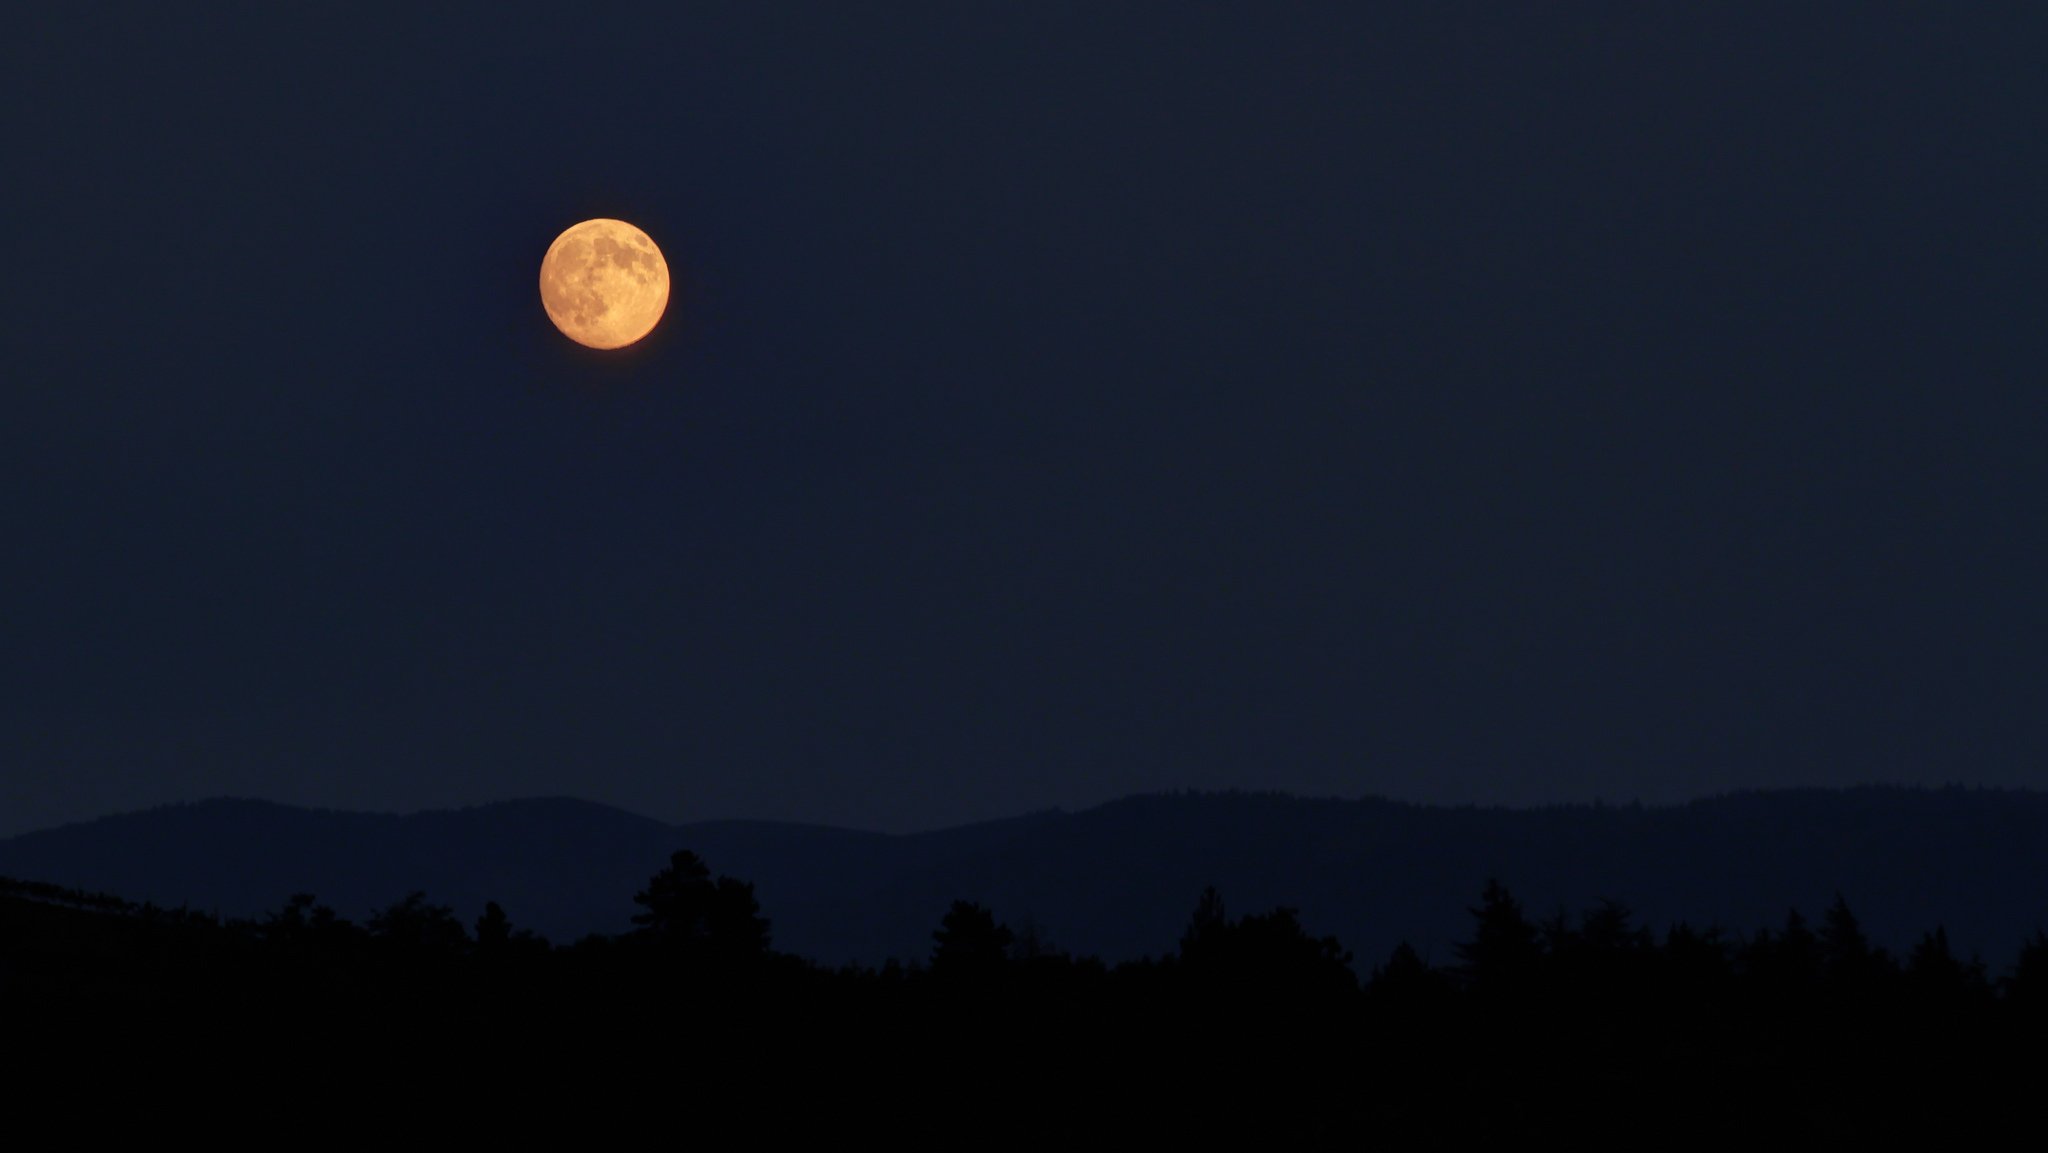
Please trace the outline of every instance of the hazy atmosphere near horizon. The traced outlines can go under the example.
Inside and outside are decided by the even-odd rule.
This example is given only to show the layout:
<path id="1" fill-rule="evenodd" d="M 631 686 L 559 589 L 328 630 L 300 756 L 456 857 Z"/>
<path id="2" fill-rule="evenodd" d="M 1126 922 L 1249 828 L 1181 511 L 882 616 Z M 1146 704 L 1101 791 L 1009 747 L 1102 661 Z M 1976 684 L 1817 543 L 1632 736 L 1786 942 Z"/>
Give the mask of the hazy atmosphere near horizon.
<path id="1" fill-rule="evenodd" d="M 1671 801 L 1734 789 L 1883 782 L 2048 787 L 2048 131 L 2048 7 L 1892 4 L 791 3 L 387 6 L 45 4 L 12 18 L 0 46 L 0 477 L 0 834 L 223 793 L 332 808 L 404 810 L 567 793 L 673 821 L 746 816 L 905 831 L 1172 788 L 1239 788 L 1440 802 Z M 660 244 L 674 281 L 666 315 L 647 339 L 607 353 L 572 344 L 549 323 L 535 285 L 551 239 L 588 217 L 628 220 Z"/>

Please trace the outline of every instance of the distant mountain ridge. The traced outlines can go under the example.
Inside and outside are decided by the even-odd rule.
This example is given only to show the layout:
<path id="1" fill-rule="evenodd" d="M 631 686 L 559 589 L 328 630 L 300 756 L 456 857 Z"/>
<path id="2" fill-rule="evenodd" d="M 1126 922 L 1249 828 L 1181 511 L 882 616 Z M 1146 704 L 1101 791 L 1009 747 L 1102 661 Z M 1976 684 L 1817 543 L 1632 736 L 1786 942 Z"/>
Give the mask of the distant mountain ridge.
<path id="1" fill-rule="evenodd" d="M 1733 794 L 1669 807 L 1564 806 L 1522 810 L 1430 807 L 1385 800 L 1321 800 L 1252 793 L 1140 795 L 1076 813 L 1052 812 L 904 836 L 755 820 L 671 825 L 591 802 L 551 797 L 400 816 L 302 809 L 254 800 L 212 800 L 125 814 L 0 840 L 0 875 L 243 917 L 260 915 L 307 891 L 356 920 L 417 890 L 471 921 L 493 899 L 519 924 L 560 942 L 628 929 L 634 894 L 677 848 L 695 850 L 716 872 L 752 881 L 779 947 L 829 964 L 924 958 L 937 921 L 954 898 L 980 900 L 1015 927 L 1030 923 L 1052 945 L 1114 961 L 1173 950 L 1201 888 L 1214 883 L 1237 914 L 1292 905 L 1312 932 L 1336 934 L 1368 969 L 1404 939 L 1441 963 L 1468 931 L 1467 910 L 1489 877 L 1502 880 L 1536 919 L 1614 898 L 1658 930 L 1677 920 L 1745 932 L 1781 925 L 1792 907 L 1814 918 L 1841 893 L 1878 943 L 1900 951 L 1940 923 L 1959 947 L 2003 965 L 2048 918 L 2048 793 L 1874 787 Z"/>

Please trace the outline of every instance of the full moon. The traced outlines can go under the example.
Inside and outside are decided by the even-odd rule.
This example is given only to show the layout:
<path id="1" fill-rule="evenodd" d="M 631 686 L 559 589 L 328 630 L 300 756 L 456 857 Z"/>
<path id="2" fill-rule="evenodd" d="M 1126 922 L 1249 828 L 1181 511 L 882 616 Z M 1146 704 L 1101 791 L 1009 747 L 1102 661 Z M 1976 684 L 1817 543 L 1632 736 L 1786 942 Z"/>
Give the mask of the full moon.
<path id="1" fill-rule="evenodd" d="M 562 232 L 549 247 L 542 264 L 539 281 L 541 300 L 550 319 L 570 339 L 592 348 L 613 349 L 632 344 L 649 334 L 664 313 L 669 294 L 668 270 L 661 252 L 646 234 L 634 226 L 615 219 L 598 218 L 579 223 Z"/>

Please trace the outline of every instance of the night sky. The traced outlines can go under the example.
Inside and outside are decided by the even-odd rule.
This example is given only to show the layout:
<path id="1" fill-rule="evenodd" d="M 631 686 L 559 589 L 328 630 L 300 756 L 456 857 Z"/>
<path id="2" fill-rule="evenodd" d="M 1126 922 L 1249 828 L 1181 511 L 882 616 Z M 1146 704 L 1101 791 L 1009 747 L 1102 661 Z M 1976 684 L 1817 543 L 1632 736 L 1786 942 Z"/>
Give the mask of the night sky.
<path id="1" fill-rule="evenodd" d="M 1230 787 L 1457 802 L 1670 801 L 1738 788 L 1884 781 L 2048 785 L 2048 10 L 2036 5 L 1802 4 L 935 3 L 742 0 L 722 5 L 32 5 L 0 37 L 0 834 L 213 794 L 388 811 L 570 793 L 671 820 L 747 816 L 908 830 L 1163 789 Z M 575 347 L 548 324 L 535 285 L 550 240 L 589 216 L 628 219 L 660 243 L 678 282 L 662 326 L 616 354 Z"/>

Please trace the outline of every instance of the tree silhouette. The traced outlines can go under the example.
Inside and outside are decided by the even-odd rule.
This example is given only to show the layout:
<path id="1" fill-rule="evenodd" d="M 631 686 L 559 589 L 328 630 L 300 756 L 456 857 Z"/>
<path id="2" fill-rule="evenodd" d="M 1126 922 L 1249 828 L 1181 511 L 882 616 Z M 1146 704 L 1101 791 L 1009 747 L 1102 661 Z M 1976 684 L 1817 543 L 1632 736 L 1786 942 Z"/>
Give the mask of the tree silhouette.
<path id="1" fill-rule="evenodd" d="M 1464 976 L 1475 991 L 1490 994 L 1520 990 L 1534 979 L 1542 954 L 1538 931 L 1506 888 L 1496 880 L 1489 880 L 1482 894 L 1480 907 L 1467 910 L 1475 918 L 1473 939 L 1456 947 Z"/>
<path id="2" fill-rule="evenodd" d="M 693 956 L 735 960 L 758 959 L 768 954 L 771 928 L 767 919 L 761 916 L 752 884 L 719 875 L 714 881 L 706 864 L 691 851 L 679 851 L 671 855 L 670 865 L 651 877 L 646 888 L 632 898 L 644 909 L 632 917 L 641 937 L 664 948 Z"/>
<path id="3" fill-rule="evenodd" d="M 2024 942 L 2011 972 L 2003 982 L 2004 991 L 2009 1001 L 2024 1014 L 2033 1017 L 2048 1016 L 2048 931 L 2038 930 Z"/>
<path id="4" fill-rule="evenodd" d="M 1229 929 L 1230 924 L 1223 898 L 1214 885 L 1208 885 L 1203 891 L 1180 940 L 1180 953 L 1184 961 L 1192 954 L 1198 957 L 1206 950 L 1212 948 Z"/>
<path id="5" fill-rule="evenodd" d="M 449 907 L 429 904 L 423 892 L 415 891 L 399 902 L 373 914 L 367 923 L 371 938 L 386 950 L 409 959 L 446 958 L 458 956 L 467 950 L 470 940 L 461 922 Z"/>
<path id="6" fill-rule="evenodd" d="M 1375 998 L 1409 1006 L 1433 1005 L 1447 994 L 1450 988 L 1444 974 L 1428 965 L 1412 946 L 1404 941 L 1394 948 L 1386 962 L 1374 970 L 1366 984 L 1367 992 Z"/>
<path id="7" fill-rule="evenodd" d="M 1888 966 L 1889 958 L 1872 947 L 1859 922 L 1840 893 L 1823 918 L 1817 941 L 1822 974 L 1838 991 L 1850 994 L 1864 994 Z"/>
<path id="8" fill-rule="evenodd" d="M 509 944 L 512 934 L 509 918 L 495 901 L 489 901 L 474 928 L 475 940 L 480 951 L 501 949 Z"/>
<path id="9" fill-rule="evenodd" d="M 1634 925 L 1632 912 L 1620 901 L 1604 899 L 1573 923 L 1560 919 L 1549 924 L 1541 934 L 1545 949 L 1544 965 L 1549 993 L 1574 1010 L 1585 1014 L 1594 1005 L 1640 1004 L 1650 989 L 1650 975 L 1658 956 L 1654 940 L 1648 931 Z"/>
<path id="10" fill-rule="evenodd" d="M 497 902 L 490 900 L 474 926 L 475 949 L 479 959 L 494 959 L 517 953 L 546 952 L 549 945 L 529 930 L 514 928 L 507 914 Z"/>
<path id="11" fill-rule="evenodd" d="M 934 945 L 930 965 L 934 976 L 985 978 L 1004 969 L 1015 936 L 1007 926 L 997 922 L 992 912 L 976 903 L 956 899 L 942 919 L 940 927 L 933 934 Z"/>
<path id="12" fill-rule="evenodd" d="M 1606 957 L 1639 955 L 1653 947 L 1653 941 L 1648 931 L 1633 924 L 1633 913 L 1624 903 L 1610 899 L 1603 899 L 1581 918 L 1578 933 L 1579 944 L 1596 955 Z"/>
<path id="13" fill-rule="evenodd" d="M 1927 932 L 1909 954 L 1905 970 L 1908 986 L 1924 1001 L 1951 1003 L 1987 995 L 1990 989 L 1982 963 L 1974 959 L 1966 963 L 1954 955 L 1944 926 L 1937 926 L 1933 931 Z"/>
<path id="14" fill-rule="evenodd" d="M 1014 931 L 1012 944 L 1009 950 L 1009 958 L 1020 963 L 1032 964 L 1040 966 L 1070 962 L 1072 958 L 1051 940 L 1035 919 L 1027 916 Z"/>
<path id="15" fill-rule="evenodd" d="M 1301 926 L 1295 909 L 1284 907 L 1234 920 L 1228 919 L 1222 897 L 1212 885 L 1202 893 L 1181 940 L 1180 960 L 1187 973 L 1200 984 L 1236 996 L 1304 995 L 1314 992 L 1356 988 L 1356 976 L 1349 967 L 1352 957 L 1334 936 L 1313 937 Z"/>
<path id="16" fill-rule="evenodd" d="M 1723 990 L 1734 973 L 1728 944 L 1721 929 L 1714 927 L 1701 931 L 1693 929 L 1689 923 L 1680 920 L 1669 929 L 1660 952 L 1661 968 L 1673 996 L 1696 1000 L 1716 994 Z"/>
<path id="17" fill-rule="evenodd" d="M 1746 979 L 1765 997 L 1782 999 L 1804 997 L 1816 987 L 1822 975 L 1822 950 L 1819 940 L 1796 909 L 1788 911 L 1782 930 L 1774 934 L 1768 929 L 1756 931 L 1743 945 L 1738 954 L 1738 967 Z"/>
<path id="18" fill-rule="evenodd" d="M 1245 974 L 1266 982 L 1290 996 L 1315 996 L 1357 989 L 1357 980 L 1350 966 L 1353 957 L 1334 936 L 1313 937 L 1300 923 L 1296 909 L 1282 906 L 1266 913 L 1246 916 L 1231 926 L 1233 960 Z"/>
<path id="19" fill-rule="evenodd" d="M 306 930 L 310 912 L 317 899 L 314 894 L 302 892 L 291 895 L 285 906 L 273 913 L 267 915 L 260 924 L 259 930 L 264 940 L 278 943 L 290 942 L 303 936 Z"/>

